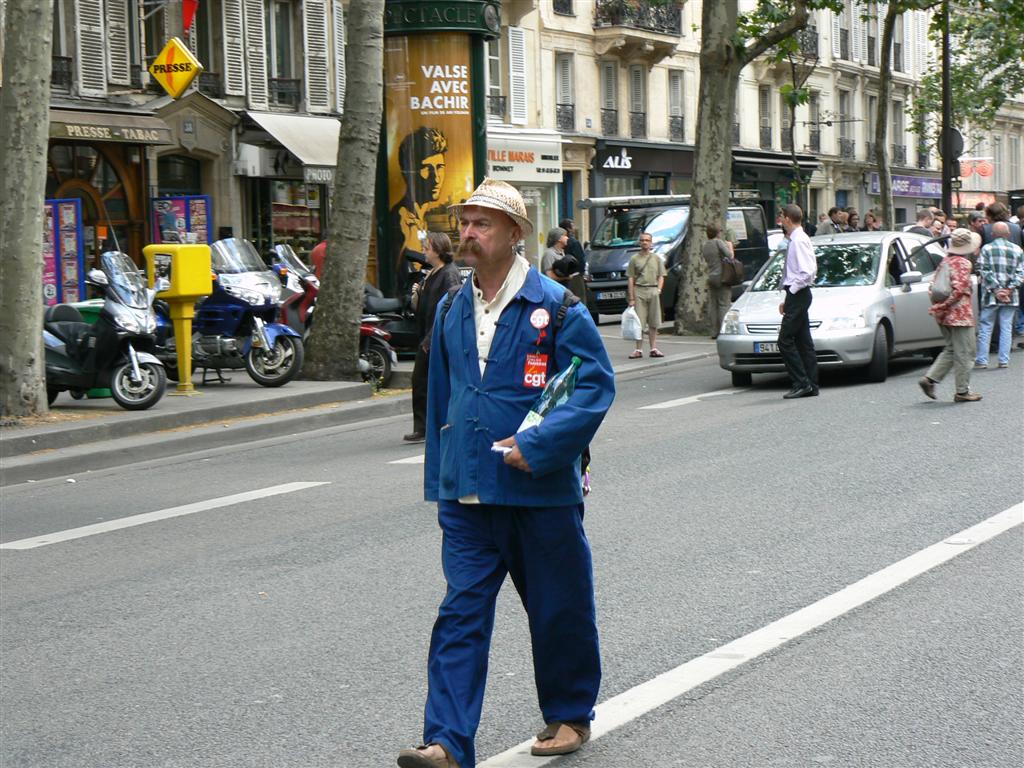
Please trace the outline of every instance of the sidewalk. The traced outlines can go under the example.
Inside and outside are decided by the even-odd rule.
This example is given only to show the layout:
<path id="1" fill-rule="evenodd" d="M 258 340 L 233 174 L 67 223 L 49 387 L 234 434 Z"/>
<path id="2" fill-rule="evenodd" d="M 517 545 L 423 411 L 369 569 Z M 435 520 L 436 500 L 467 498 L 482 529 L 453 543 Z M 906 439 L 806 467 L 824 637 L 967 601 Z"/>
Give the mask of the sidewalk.
<path id="1" fill-rule="evenodd" d="M 230 383 L 199 385 L 200 376 L 194 377 L 199 395 L 177 396 L 172 381 L 163 399 L 148 411 L 127 411 L 118 407 L 111 398 L 74 400 L 67 392 L 61 393 L 47 417 L 16 426 L 3 428 L 0 438 L 0 486 L 116 466 L 125 463 L 159 458 L 412 412 L 410 396 L 403 388 L 410 387 L 412 359 L 400 360 L 389 390 L 375 395 L 365 383 L 294 381 L 280 388 L 261 388 L 242 371 L 231 372 Z M 666 358 L 627 360 L 634 343 L 619 338 L 617 322 L 604 322 L 599 328 L 618 378 L 715 354 L 715 343 L 704 337 L 659 336 L 659 346 Z"/>

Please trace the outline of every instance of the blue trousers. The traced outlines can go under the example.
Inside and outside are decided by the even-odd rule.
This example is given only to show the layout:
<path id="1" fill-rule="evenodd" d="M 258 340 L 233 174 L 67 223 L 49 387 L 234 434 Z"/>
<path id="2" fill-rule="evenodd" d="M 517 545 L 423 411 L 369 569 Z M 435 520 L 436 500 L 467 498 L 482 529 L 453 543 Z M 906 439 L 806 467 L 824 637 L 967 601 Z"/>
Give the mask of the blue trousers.
<path id="1" fill-rule="evenodd" d="M 984 365 L 988 364 L 991 339 L 997 317 L 1000 325 L 999 331 L 998 358 L 999 363 L 1005 364 L 1009 362 L 1012 339 L 1013 328 L 1017 307 L 1009 304 L 997 304 L 981 308 L 978 327 L 978 342 L 975 362 Z"/>
<path id="2" fill-rule="evenodd" d="M 497 594 L 509 573 L 528 615 L 536 686 L 541 712 L 546 723 L 555 721 L 590 722 L 600 683 L 600 663 L 590 546 L 583 529 L 583 505 L 544 508 L 462 504 L 443 500 L 438 503 L 438 519 L 443 532 L 442 564 L 448 587 L 433 629 L 428 660 L 428 693 L 425 710 L 424 742 L 444 745 L 462 768 L 472 768 L 476 762 L 474 741 L 481 714 Z"/>

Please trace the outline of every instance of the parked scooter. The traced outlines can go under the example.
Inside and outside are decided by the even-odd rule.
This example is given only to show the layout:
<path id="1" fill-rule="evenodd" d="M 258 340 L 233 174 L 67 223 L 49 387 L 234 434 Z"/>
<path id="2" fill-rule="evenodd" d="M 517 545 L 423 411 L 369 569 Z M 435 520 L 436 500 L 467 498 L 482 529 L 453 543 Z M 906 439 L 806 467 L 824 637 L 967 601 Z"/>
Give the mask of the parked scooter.
<path id="1" fill-rule="evenodd" d="M 320 283 L 313 270 L 304 264 L 289 244 L 279 244 L 274 246 L 274 261 L 272 268 L 282 283 L 280 322 L 284 323 L 300 334 L 304 340 L 307 338 Z"/>
<path id="2" fill-rule="evenodd" d="M 391 346 L 402 353 L 415 353 L 420 340 L 415 314 L 412 304 L 413 285 L 424 282 L 430 270 L 429 263 L 407 251 L 406 259 L 421 266 L 421 270 L 408 272 L 406 289 L 399 298 L 388 298 L 375 286 L 368 284 L 364 285 L 364 320 L 380 327 L 391 335 Z"/>
<path id="3" fill-rule="evenodd" d="M 192 354 L 194 367 L 219 370 L 245 368 L 254 381 L 266 387 L 281 386 L 295 377 L 302 367 L 304 352 L 301 335 L 289 326 L 277 322 L 281 286 L 277 275 L 266 266 L 251 243 L 241 238 L 227 238 L 211 245 L 211 262 L 214 275 L 213 293 L 199 304 L 193 321 Z M 177 379 L 176 339 L 166 306 L 157 302 L 157 353 L 167 367 L 169 377 Z"/>
<path id="4" fill-rule="evenodd" d="M 142 410 L 153 406 L 164 394 L 167 379 L 163 364 L 153 353 L 156 322 L 152 306 L 156 291 L 147 289 L 145 279 L 125 253 L 110 250 L 99 257 L 100 269 L 89 270 L 86 282 L 105 289 L 104 306 L 95 325 L 86 323 L 75 307 L 65 304 L 49 307 L 44 316 L 45 371 L 48 401 L 51 405 L 61 391 L 69 390 L 74 398 L 81 398 L 91 388 L 109 388 L 114 399 L 121 407 L 130 410 Z M 166 280 L 160 280 L 157 288 L 167 288 Z"/>

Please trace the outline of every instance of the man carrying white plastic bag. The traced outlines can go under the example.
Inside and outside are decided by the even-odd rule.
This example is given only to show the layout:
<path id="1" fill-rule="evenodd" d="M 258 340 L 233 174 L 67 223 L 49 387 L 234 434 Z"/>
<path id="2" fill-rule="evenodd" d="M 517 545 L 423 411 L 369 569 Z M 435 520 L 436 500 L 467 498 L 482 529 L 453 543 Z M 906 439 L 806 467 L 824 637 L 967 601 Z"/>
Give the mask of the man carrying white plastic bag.
<path id="1" fill-rule="evenodd" d="M 623 313 L 621 317 L 621 334 L 624 339 L 640 342 L 642 338 L 642 324 L 636 311 L 631 305 Z"/>

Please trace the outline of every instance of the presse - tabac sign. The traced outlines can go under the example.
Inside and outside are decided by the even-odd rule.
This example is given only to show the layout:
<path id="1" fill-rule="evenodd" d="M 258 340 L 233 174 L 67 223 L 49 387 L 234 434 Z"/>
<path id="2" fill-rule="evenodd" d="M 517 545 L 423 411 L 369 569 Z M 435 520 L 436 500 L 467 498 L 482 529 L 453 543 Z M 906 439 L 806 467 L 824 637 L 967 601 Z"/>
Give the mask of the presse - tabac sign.
<path id="1" fill-rule="evenodd" d="M 172 98 L 176 99 L 180 97 L 199 73 L 203 70 L 202 66 L 183 42 L 179 38 L 175 37 L 170 39 L 158 56 L 148 68 L 149 72 Z"/>

